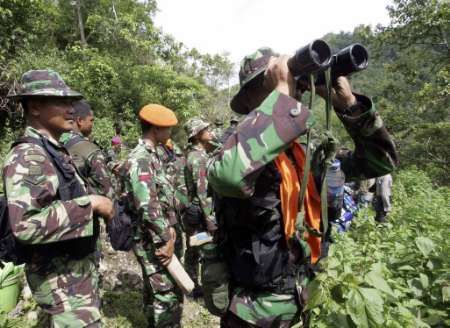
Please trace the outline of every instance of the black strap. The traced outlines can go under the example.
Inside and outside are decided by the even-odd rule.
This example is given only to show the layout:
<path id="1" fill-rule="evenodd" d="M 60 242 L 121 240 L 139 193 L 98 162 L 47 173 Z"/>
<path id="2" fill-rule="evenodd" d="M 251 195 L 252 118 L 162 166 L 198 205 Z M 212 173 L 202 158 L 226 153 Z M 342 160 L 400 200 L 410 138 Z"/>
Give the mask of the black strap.
<path id="1" fill-rule="evenodd" d="M 24 143 L 30 143 L 39 146 L 49 155 L 53 165 L 56 169 L 56 171 L 59 181 L 59 189 L 66 187 L 70 183 L 74 183 L 80 182 L 74 180 L 74 172 L 70 168 L 66 166 L 67 164 L 63 163 L 61 156 L 52 144 L 45 138 L 37 138 L 26 136 L 20 138 L 12 144 L 11 148 Z M 61 148 L 62 151 L 67 151 L 65 148 Z M 78 190 L 82 190 L 84 188 L 77 188 Z M 76 168 L 73 164 L 73 166 L 76 171 Z M 78 197 L 83 195 L 77 195 Z"/>

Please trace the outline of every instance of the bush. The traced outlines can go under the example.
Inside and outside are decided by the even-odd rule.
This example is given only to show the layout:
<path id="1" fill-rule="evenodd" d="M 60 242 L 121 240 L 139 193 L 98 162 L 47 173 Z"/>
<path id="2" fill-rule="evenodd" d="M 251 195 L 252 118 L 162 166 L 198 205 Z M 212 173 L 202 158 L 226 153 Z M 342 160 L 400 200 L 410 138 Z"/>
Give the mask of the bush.
<path id="1" fill-rule="evenodd" d="M 450 290 L 448 283 L 450 276 L 448 255 L 450 248 L 448 233 L 450 227 L 449 188 L 434 188 L 429 178 L 422 172 L 415 169 L 401 171 L 394 179 L 394 190 L 393 209 L 387 225 L 378 225 L 370 216 L 368 211 L 363 211 L 356 220 L 350 233 L 335 235 L 336 243 L 331 247 L 329 257 L 323 262 L 323 270 L 309 286 L 310 300 L 307 308 L 311 310 L 312 327 L 440 327 L 450 324 L 447 318 Z"/>

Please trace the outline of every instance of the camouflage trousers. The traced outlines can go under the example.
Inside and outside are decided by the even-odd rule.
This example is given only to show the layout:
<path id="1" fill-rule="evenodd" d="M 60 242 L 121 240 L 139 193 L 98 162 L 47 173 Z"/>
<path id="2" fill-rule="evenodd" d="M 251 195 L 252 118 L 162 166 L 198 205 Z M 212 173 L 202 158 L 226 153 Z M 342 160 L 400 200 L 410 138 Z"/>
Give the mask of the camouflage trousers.
<path id="1" fill-rule="evenodd" d="M 137 243 L 133 249 L 142 270 L 143 284 L 143 297 L 144 311 L 147 318 L 148 327 L 155 328 L 175 328 L 180 326 L 183 304 L 183 294 L 165 267 L 161 265 L 154 255 L 155 250 L 151 245 L 149 249 L 144 249 L 141 243 Z"/>
<path id="2" fill-rule="evenodd" d="M 184 257 L 184 266 L 186 271 L 193 281 L 194 281 L 196 288 L 199 284 L 199 275 L 201 254 L 200 253 L 200 247 L 196 246 L 192 247 L 189 245 L 189 241 L 190 237 L 196 234 L 205 230 L 201 225 L 191 225 L 185 222 L 184 223 L 184 227 L 186 239 L 186 249 Z"/>
<path id="3" fill-rule="evenodd" d="M 43 265 L 38 265 L 34 263 L 27 264 L 25 271 L 28 283 L 35 299 L 39 306 L 47 313 L 51 316 L 51 325 L 55 328 L 66 327 L 101 327 L 100 300 L 98 288 L 98 276 L 95 255 L 92 254 L 80 260 L 74 260 L 67 257 L 55 257 L 50 262 Z"/>
<path id="4" fill-rule="evenodd" d="M 252 290 L 247 290 L 243 288 L 237 288 L 230 294 L 232 295 L 229 308 L 226 314 L 221 318 L 221 328 L 251 328 L 255 327 L 266 328 L 287 328 L 297 323 L 300 319 L 300 315 L 301 307 L 298 305 L 295 294 L 277 294 L 266 291 L 257 292 Z"/>

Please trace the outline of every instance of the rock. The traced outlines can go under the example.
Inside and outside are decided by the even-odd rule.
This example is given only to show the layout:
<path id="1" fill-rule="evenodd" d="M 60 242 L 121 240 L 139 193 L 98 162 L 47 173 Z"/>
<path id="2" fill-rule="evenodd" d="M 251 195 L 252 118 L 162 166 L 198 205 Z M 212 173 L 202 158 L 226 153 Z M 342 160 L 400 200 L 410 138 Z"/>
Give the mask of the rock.
<path id="1" fill-rule="evenodd" d="M 101 275 L 102 287 L 105 290 L 112 290 L 116 291 L 127 290 L 142 290 L 143 286 L 141 275 L 141 269 L 132 251 L 129 252 L 115 251 L 107 240 L 107 236 L 103 229 L 101 234 L 102 250 L 103 256 L 101 261 L 99 270 Z"/>

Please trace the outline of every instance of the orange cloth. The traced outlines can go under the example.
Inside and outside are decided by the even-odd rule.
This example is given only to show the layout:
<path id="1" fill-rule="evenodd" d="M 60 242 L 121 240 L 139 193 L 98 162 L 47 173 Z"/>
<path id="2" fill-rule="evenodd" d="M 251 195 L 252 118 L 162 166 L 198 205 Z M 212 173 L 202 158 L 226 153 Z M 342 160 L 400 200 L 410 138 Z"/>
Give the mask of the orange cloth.
<path id="1" fill-rule="evenodd" d="M 159 127 L 171 127 L 177 125 L 178 121 L 174 112 L 171 110 L 161 105 L 155 104 L 148 104 L 141 109 L 139 113 L 140 119 L 146 122 Z"/>
<path id="2" fill-rule="evenodd" d="M 306 156 L 305 152 L 299 143 L 294 142 L 292 145 L 293 154 L 299 171 L 297 172 L 296 167 L 284 152 L 279 155 L 275 160 L 277 168 L 281 175 L 282 180 L 280 186 L 281 204 L 284 226 L 285 237 L 288 242 L 294 234 L 298 211 L 298 205 L 300 189 L 300 181 L 303 176 L 303 172 Z M 312 228 L 320 232 L 321 209 L 320 196 L 316 188 L 312 174 L 309 172 L 307 187 L 304 200 L 305 224 Z M 311 262 L 316 263 L 320 257 L 321 247 L 321 238 L 305 232 L 305 238 L 311 250 Z"/>
<path id="3" fill-rule="evenodd" d="M 171 139 L 169 138 L 166 142 L 165 146 L 171 150 L 173 150 L 173 144 Z"/>

